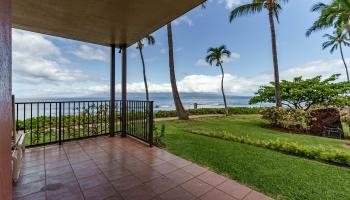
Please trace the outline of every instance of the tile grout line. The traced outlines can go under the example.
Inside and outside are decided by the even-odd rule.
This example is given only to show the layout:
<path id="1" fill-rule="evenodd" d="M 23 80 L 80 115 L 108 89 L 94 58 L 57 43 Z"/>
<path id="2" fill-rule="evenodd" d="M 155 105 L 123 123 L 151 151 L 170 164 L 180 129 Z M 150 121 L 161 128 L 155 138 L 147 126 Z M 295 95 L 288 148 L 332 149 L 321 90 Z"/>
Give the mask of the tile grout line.
<path id="1" fill-rule="evenodd" d="M 248 192 L 242 199 L 243 200 L 250 194 L 254 192 L 255 190 L 250 189 L 252 190 Z"/>
<path id="2" fill-rule="evenodd" d="M 69 165 L 72 170 L 74 177 L 77 182 L 79 186 L 79 189 L 81 193 L 83 196 L 84 200 L 86 199 L 86 198 L 82 190 L 78 180 L 76 176 L 73 168 L 68 156 L 68 154 L 65 149 L 63 145 L 65 144 L 62 144 L 61 148 L 62 148 L 64 152 L 69 163 Z M 80 146 L 80 145 L 78 142 L 79 146 Z"/>
<path id="3" fill-rule="evenodd" d="M 108 182 L 112 187 L 115 192 L 120 195 L 120 196 L 123 200 L 124 198 L 114 186 L 111 182 L 103 172 L 98 165 L 92 158 L 90 155 L 91 154 L 88 154 L 80 144 L 79 142 L 79 144 L 84 152 L 88 155 L 91 161 L 96 165 L 98 169 L 101 173 L 106 179 Z M 103 152 L 107 153 L 98 143 L 94 141 L 95 144 L 100 147 L 103 151 Z M 98 185 L 94 187 L 93 188 L 100 186 Z M 106 197 L 105 199 L 110 198 L 108 197 Z M 81 184 L 78 181 L 79 185 Z M 111 197 L 113 196 L 109 196 Z"/>

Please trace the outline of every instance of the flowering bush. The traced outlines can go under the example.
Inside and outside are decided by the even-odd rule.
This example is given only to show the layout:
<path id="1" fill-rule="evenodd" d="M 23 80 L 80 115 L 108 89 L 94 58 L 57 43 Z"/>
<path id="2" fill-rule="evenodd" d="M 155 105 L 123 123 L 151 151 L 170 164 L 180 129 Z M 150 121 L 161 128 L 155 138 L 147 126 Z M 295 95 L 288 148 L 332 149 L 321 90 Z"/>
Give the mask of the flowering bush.
<path id="1" fill-rule="evenodd" d="M 302 131 L 307 131 L 308 127 L 308 116 L 307 112 L 304 111 L 299 109 L 277 108 L 278 107 L 270 107 L 263 110 L 262 109 L 261 115 L 262 113 L 262 118 L 267 120 L 270 121 L 273 126 L 288 129 Z"/>

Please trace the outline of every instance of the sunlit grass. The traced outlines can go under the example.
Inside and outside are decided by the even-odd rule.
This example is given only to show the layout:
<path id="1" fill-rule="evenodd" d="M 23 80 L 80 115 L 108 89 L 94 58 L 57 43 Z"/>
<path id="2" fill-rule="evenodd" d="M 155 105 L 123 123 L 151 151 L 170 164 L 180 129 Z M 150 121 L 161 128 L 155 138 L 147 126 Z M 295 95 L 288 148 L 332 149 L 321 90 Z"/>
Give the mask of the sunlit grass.
<path id="1" fill-rule="evenodd" d="M 234 134 L 247 135 L 260 139 L 277 138 L 288 141 L 295 141 L 307 145 L 325 145 L 331 148 L 340 148 L 344 149 L 346 141 L 310 136 L 290 134 L 264 128 L 267 123 L 255 115 L 245 116 L 235 116 L 228 118 L 210 118 L 193 120 L 186 122 L 177 121 L 159 122 L 158 125 L 166 124 L 166 134 L 164 140 L 167 146 L 166 149 L 175 154 L 212 169 L 216 171 L 266 194 L 276 199 L 350 199 L 350 169 L 322 163 L 280 153 L 262 148 L 252 146 L 193 134 L 189 133 L 188 130 L 213 131 L 218 131 L 227 130 Z"/>

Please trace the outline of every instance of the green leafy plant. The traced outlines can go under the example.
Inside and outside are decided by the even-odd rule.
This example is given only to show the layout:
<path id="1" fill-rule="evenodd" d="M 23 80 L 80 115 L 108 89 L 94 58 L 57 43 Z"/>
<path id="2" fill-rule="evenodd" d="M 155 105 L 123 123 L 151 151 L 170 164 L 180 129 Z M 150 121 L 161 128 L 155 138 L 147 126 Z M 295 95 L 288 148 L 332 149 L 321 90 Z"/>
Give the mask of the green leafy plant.
<path id="1" fill-rule="evenodd" d="M 214 48 L 213 47 L 209 48 L 207 52 L 208 54 L 206 57 L 206 62 L 211 66 L 212 66 L 214 62 L 217 67 L 220 67 L 222 75 L 221 80 L 221 90 L 224 102 L 225 110 L 225 115 L 228 116 L 229 112 L 228 108 L 227 107 L 227 103 L 226 96 L 224 90 L 224 72 L 222 64 L 223 64 L 225 56 L 227 58 L 229 58 L 231 56 L 231 52 L 227 49 L 225 45 L 221 45 L 220 47 Z"/>
<path id="2" fill-rule="evenodd" d="M 230 107 L 228 108 L 230 116 L 231 115 L 246 114 L 258 114 L 265 108 L 259 107 Z M 200 108 L 198 109 L 188 109 L 187 111 L 189 115 L 201 115 L 220 114 L 225 114 L 225 109 L 221 108 Z M 157 118 L 163 118 L 172 117 L 176 117 L 177 115 L 176 111 L 158 111 L 154 113 L 154 117 Z"/>
<path id="3" fill-rule="evenodd" d="M 265 140 L 253 139 L 248 136 L 236 136 L 226 131 L 220 132 L 208 132 L 192 131 L 188 132 L 199 135 L 217 138 L 239 143 L 246 144 L 269 149 L 289 154 L 306 158 L 339 165 L 350 167 L 350 153 L 343 150 L 328 148 L 326 148 L 323 146 L 312 147 L 312 146 L 301 145 L 295 142 L 289 142 L 278 140 Z"/>
<path id="4" fill-rule="evenodd" d="M 301 131 L 307 131 L 308 129 L 308 114 L 304 110 L 296 109 L 280 108 L 272 107 L 268 107 L 270 108 L 266 108 L 260 113 L 262 114 L 262 118 L 267 120 L 275 127 L 285 128 L 285 129 Z"/>
<path id="5" fill-rule="evenodd" d="M 293 109 L 301 109 L 306 111 L 316 106 L 329 106 L 344 107 L 350 105 L 350 97 L 345 95 L 350 93 L 350 82 L 336 82 L 339 78 L 340 74 L 335 74 L 330 77 L 323 80 L 321 76 L 317 76 L 313 78 L 308 79 L 304 79 L 301 77 L 297 77 L 290 81 L 285 80 L 281 81 L 281 94 L 283 101 L 282 103 L 286 106 Z M 261 86 L 256 95 L 250 100 L 250 104 L 255 104 L 263 102 L 274 103 L 275 101 L 275 94 L 274 83 L 270 83 L 270 85 Z"/>
<path id="6" fill-rule="evenodd" d="M 282 107 L 282 98 L 281 98 L 279 70 L 277 44 L 275 25 L 275 21 L 279 23 L 279 14 L 282 9 L 282 4 L 288 2 L 288 0 L 251 0 L 251 3 L 246 3 L 234 8 L 231 12 L 229 19 L 231 22 L 237 18 L 243 16 L 247 16 L 263 12 L 263 11 L 267 11 L 269 20 L 271 37 L 272 55 L 273 59 L 274 75 L 274 85 L 275 93 L 274 91 L 276 102 L 276 107 Z"/>
<path id="7" fill-rule="evenodd" d="M 154 141 L 153 140 L 154 145 L 158 147 L 163 148 L 166 146 L 165 144 L 162 140 L 165 134 L 165 126 L 163 123 L 160 128 L 160 129 L 156 126 L 153 127 L 153 134 L 154 134 L 153 139 Z"/>

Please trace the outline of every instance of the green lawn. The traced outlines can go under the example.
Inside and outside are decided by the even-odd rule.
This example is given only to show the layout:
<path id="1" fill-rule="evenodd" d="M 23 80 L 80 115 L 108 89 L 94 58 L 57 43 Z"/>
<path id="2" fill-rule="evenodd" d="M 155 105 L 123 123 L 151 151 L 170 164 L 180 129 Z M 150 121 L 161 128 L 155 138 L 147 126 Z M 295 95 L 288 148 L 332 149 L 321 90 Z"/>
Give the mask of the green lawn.
<path id="1" fill-rule="evenodd" d="M 163 122 L 158 122 L 158 125 L 166 124 L 166 134 L 164 140 L 167 146 L 166 148 L 171 152 L 201 165 L 206 166 L 216 171 L 266 194 L 276 199 L 350 199 L 350 169 L 321 163 L 257 147 L 193 134 L 187 132 L 188 130 L 215 131 L 220 131 L 227 130 L 235 134 L 247 135 L 261 139 L 274 139 L 278 138 L 290 141 L 296 141 L 308 145 L 326 145 L 330 147 L 343 148 L 345 142 L 324 138 L 288 134 L 263 128 L 261 126 L 267 124 L 256 116 L 233 116 L 229 118 L 210 118 L 193 120 L 188 122 L 173 121 Z"/>
<path id="2" fill-rule="evenodd" d="M 248 136 L 253 139 L 258 139 L 262 140 L 269 139 L 275 140 L 278 139 L 282 141 L 295 142 L 305 145 L 315 146 L 320 145 L 331 148 L 350 149 L 350 145 L 348 148 L 346 143 L 350 143 L 349 141 L 345 141 L 334 139 L 305 135 L 285 133 L 267 128 L 268 122 L 264 120 L 261 120 L 259 115 L 234 115 L 236 116 L 229 117 L 225 119 L 221 117 L 205 118 L 201 118 L 194 121 L 188 122 L 191 124 L 186 123 L 176 122 L 171 122 L 177 127 L 187 131 L 198 131 L 202 132 L 209 131 L 226 131 L 237 136 Z"/>

